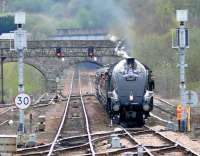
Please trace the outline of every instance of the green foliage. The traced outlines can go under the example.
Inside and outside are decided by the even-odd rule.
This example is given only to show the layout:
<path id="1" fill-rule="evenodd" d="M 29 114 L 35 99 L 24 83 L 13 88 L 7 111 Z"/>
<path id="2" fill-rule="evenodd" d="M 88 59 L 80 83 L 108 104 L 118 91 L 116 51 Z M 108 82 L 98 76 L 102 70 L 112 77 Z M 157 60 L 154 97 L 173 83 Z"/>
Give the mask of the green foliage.
<path id="1" fill-rule="evenodd" d="M 159 31 L 160 33 L 164 33 L 168 32 L 173 25 L 174 21 L 173 22 L 174 11 L 175 13 L 174 7 L 171 1 L 169 0 L 156 0 L 156 8 L 155 8 L 157 19 L 157 25 L 160 29 Z"/>
<path id="2" fill-rule="evenodd" d="M 134 53 L 138 58 L 151 67 L 155 75 L 156 79 L 156 87 L 159 94 L 167 97 L 171 97 L 178 96 L 179 90 L 179 69 L 176 67 L 178 63 L 178 51 L 171 48 L 171 29 L 175 29 L 178 25 L 175 18 L 175 9 L 189 9 L 189 19 L 188 24 L 191 29 L 190 32 L 190 47 L 186 53 L 186 61 L 188 65 L 188 68 L 186 68 L 186 77 L 188 89 L 192 89 L 200 91 L 200 84 L 199 86 L 200 78 L 200 72 L 199 63 L 200 57 L 199 53 L 200 45 L 200 27 L 200 17 L 200 1 L 198 0 L 162 0 L 148 1 L 145 6 L 139 4 L 144 2 L 135 0 L 137 5 L 136 8 L 135 13 L 140 16 L 136 17 L 136 35 L 134 47 Z M 142 13 L 138 11 L 136 10 L 143 10 Z M 146 19 L 147 16 L 150 19 Z"/>
<path id="3" fill-rule="evenodd" d="M 199 64 L 200 57 L 199 52 L 200 46 L 199 42 L 200 44 L 200 38 L 199 40 L 200 33 L 200 29 L 198 28 L 192 28 L 194 29 L 190 30 L 190 47 L 191 48 L 187 49 L 186 54 L 186 60 L 188 65 L 187 72 L 187 79 L 188 81 L 193 83 L 197 81 L 197 82 L 200 81 L 200 67 L 199 69 L 200 62 Z"/>
<path id="4" fill-rule="evenodd" d="M 57 26 L 55 22 L 54 18 L 52 18 L 48 16 L 41 14 L 29 14 L 28 13 L 27 18 L 26 24 L 27 22 L 25 29 L 29 32 L 31 32 L 31 36 L 32 38 L 30 39 L 38 39 L 40 40 L 45 39 L 49 36 L 54 34 Z"/>
<path id="5" fill-rule="evenodd" d="M 154 69 L 158 69 L 162 67 L 171 66 L 175 65 L 176 57 L 173 55 L 176 54 L 172 51 L 171 47 L 170 43 L 171 45 L 170 39 L 171 41 L 170 33 L 163 36 L 158 35 L 156 34 L 152 34 L 144 37 L 143 40 L 139 40 L 135 45 L 136 52 L 136 56 L 139 58 L 141 58 L 141 60 L 147 64 L 152 68 Z"/>
<path id="6" fill-rule="evenodd" d="M 67 19 L 69 20 L 64 20 L 59 22 L 57 25 L 58 28 L 79 28 L 80 27 L 80 23 L 76 20 L 72 19 Z"/>
<path id="7" fill-rule="evenodd" d="M 12 0 L 10 1 L 9 2 L 10 10 L 22 10 L 28 12 L 44 12 L 48 11 L 48 10 L 51 6 L 52 4 L 53 6 L 53 1 L 51 0 Z"/>
<path id="8" fill-rule="evenodd" d="M 8 63 L 4 64 L 4 84 L 5 100 L 8 101 L 12 100 L 17 94 L 18 90 L 18 76 L 17 63 Z M 42 74 L 32 67 L 28 65 L 25 65 L 24 75 L 25 75 L 24 83 L 25 85 L 25 92 L 32 95 L 40 93 L 44 91 L 45 87 L 44 82 L 45 84 Z"/>
<path id="9" fill-rule="evenodd" d="M 143 38 L 143 40 L 139 40 L 135 45 L 135 53 L 137 58 L 143 62 L 153 70 L 155 77 L 156 87 L 156 91 L 157 89 L 158 93 L 166 97 L 173 97 L 177 95 L 178 91 L 178 68 L 176 68 L 177 58 L 176 51 L 172 50 L 170 43 L 171 45 L 170 39 L 171 41 L 170 33 L 167 34 L 162 36 L 155 34 L 148 35 Z"/>
<path id="10" fill-rule="evenodd" d="M 92 21 L 90 17 L 90 14 L 88 10 L 84 8 L 83 8 L 79 9 L 79 10 L 75 18 L 78 20 L 76 21 L 80 21 L 79 22 L 81 26 L 81 27 L 86 28 L 94 26 L 93 25 Z"/>

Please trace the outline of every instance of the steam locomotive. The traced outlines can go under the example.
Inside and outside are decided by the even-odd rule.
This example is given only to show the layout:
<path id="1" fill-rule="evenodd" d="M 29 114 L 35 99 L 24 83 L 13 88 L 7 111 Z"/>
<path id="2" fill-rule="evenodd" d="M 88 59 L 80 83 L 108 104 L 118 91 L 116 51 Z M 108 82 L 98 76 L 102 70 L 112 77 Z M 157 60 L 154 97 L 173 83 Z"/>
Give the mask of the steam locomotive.
<path id="1" fill-rule="evenodd" d="M 121 60 L 111 65 L 106 66 L 100 69 L 96 73 L 95 83 L 96 85 L 96 95 L 99 100 L 105 107 L 112 120 L 116 123 L 125 124 L 129 127 L 142 126 L 145 124 L 145 118 L 149 118 L 149 114 L 153 109 L 153 99 L 154 81 L 152 78 L 152 71 L 148 67 L 137 60 L 137 59 L 129 57 Z"/>

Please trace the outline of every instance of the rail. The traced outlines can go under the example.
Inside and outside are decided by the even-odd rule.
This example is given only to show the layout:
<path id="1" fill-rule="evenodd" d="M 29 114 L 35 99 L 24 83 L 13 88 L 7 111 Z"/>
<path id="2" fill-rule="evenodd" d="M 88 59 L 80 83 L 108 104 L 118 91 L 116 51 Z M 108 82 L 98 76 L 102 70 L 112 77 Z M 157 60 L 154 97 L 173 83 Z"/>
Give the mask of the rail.
<path id="1" fill-rule="evenodd" d="M 157 96 L 158 97 L 153 97 L 160 102 L 162 103 L 160 104 L 167 104 L 165 105 L 170 107 L 167 107 L 167 110 L 166 107 L 162 107 L 162 105 L 156 104 L 154 101 L 154 107 L 162 111 L 163 112 L 164 112 L 170 115 L 170 117 L 174 118 L 175 116 L 176 118 L 176 106 L 173 104 L 172 104 L 169 102 L 165 100 L 164 100 Z M 150 114 L 153 115 L 157 117 L 157 116 L 152 113 Z M 163 120 L 165 120 L 164 118 Z"/>
<path id="2" fill-rule="evenodd" d="M 17 110 L 18 108 L 14 105 L 10 105 L 12 106 L 6 107 L 4 108 L 8 108 L 7 109 L 1 112 L 0 111 L 0 116 L 2 116 L 9 113 L 11 110 L 11 112 Z M 37 105 L 40 101 L 47 93 L 45 93 L 37 99 L 35 103 L 30 106 L 32 107 L 38 107 L 38 105 Z M 2 126 L 8 123 L 8 125 L 10 120 L 4 120 L 6 121 L 2 121 L 0 124 L 0 126 Z"/>
<path id="3" fill-rule="evenodd" d="M 7 109 L 1 112 L 0 111 L 0 115 L 2 115 L 6 113 L 12 109 L 13 108 L 7 108 Z"/>
<path id="4" fill-rule="evenodd" d="M 176 106 L 163 99 L 162 99 L 157 96 L 153 97 L 157 100 L 159 100 L 159 101 L 168 105 L 175 108 Z"/>
<path id="5" fill-rule="evenodd" d="M 89 145 L 91 150 L 92 156 L 95 156 L 95 153 L 94 148 L 92 142 L 91 134 L 90 129 L 89 122 L 86 110 L 85 105 L 83 99 L 81 87 L 80 72 L 79 73 L 79 79 L 80 93 L 81 101 L 84 113 L 86 125 L 87 134 L 88 134 Z"/>
<path id="6" fill-rule="evenodd" d="M 127 135 L 135 142 L 139 145 L 140 145 L 140 142 L 132 136 L 133 135 L 129 133 L 126 129 L 122 127 L 122 128 Z M 143 145 L 143 149 L 151 156 L 153 156 L 153 155 L 149 150 L 149 149 L 144 146 Z"/>
<path id="7" fill-rule="evenodd" d="M 157 152 L 168 151 L 172 151 L 180 150 L 184 153 L 190 155 L 199 156 L 199 154 L 190 149 L 185 147 L 181 144 L 168 138 L 162 134 L 162 132 L 154 130 L 146 126 L 142 128 L 141 129 L 141 130 L 133 128 L 133 129 L 122 128 L 118 131 L 113 131 L 104 133 L 92 134 L 92 136 L 97 136 L 92 139 L 93 143 L 101 141 L 110 138 L 110 134 L 116 134 L 119 136 L 126 136 L 133 140 L 136 145 L 133 144 L 133 146 L 124 148 L 114 149 L 111 151 L 105 151 L 97 152 L 94 154 L 99 155 L 118 155 L 122 153 L 123 152 L 132 151 L 132 150 L 136 151 L 139 146 L 144 149 L 142 152 L 145 156 L 147 154 L 151 156 L 157 155 Z M 152 134 L 159 137 L 162 140 L 166 142 L 167 143 L 163 143 L 163 145 L 155 144 L 157 145 L 149 145 L 141 144 L 141 142 L 136 139 L 135 136 L 141 135 L 145 135 L 143 134 Z M 87 146 L 88 148 L 89 142 L 83 142 L 82 144 L 78 145 L 69 146 L 60 148 L 54 150 L 54 152 L 64 152 L 74 150 L 86 149 Z M 45 150 L 44 151 L 40 151 L 31 153 L 22 154 L 20 154 L 24 156 L 37 155 L 43 155 L 49 151 Z M 79 137 L 83 139 L 88 136 L 87 135 L 83 135 L 81 136 L 70 137 L 63 139 L 66 140 L 72 141 L 73 139 L 77 140 Z M 135 155 L 139 154 L 136 152 L 131 152 L 131 154 Z M 89 156 L 92 154 L 90 153 L 86 154 L 82 154 L 85 156 Z"/>
<path id="8" fill-rule="evenodd" d="M 146 153 L 151 156 L 154 156 L 153 152 L 158 152 L 164 150 L 176 149 L 177 148 L 181 149 L 185 152 L 190 153 L 192 155 L 196 156 L 200 156 L 199 154 L 195 152 L 191 149 L 186 147 L 178 142 L 176 142 L 163 135 L 161 132 L 154 130 L 151 128 L 147 126 L 143 126 L 148 130 L 153 132 L 153 134 L 154 134 L 160 138 L 169 142 L 169 145 L 165 145 L 165 147 L 163 147 L 156 149 L 148 149 L 148 147 L 144 145 L 145 146 L 141 145 L 141 144 L 136 138 L 124 128 L 122 126 L 122 128 L 124 131 L 131 139 L 132 140 L 137 144 L 137 148 L 140 144 L 141 146 L 144 150 L 143 154 L 144 153 Z"/>
<path id="9" fill-rule="evenodd" d="M 1 124 L 0 122 L 0 126 L 1 126 L 9 122 L 9 120 L 5 120 L 7 121 L 3 121 Z"/>
<path id="10" fill-rule="evenodd" d="M 11 104 L 6 104 L 2 106 L 1 104 L 0 108 L 8 108 L 6 111 L 0 112 L 0 115 L 2 115 L 10 110 L 14 109 L 18 109 L 13 103 Z M 33 107 L 31 106 L 35 107 L 40 101 L 44 96 L 48 94 L 47 92 L 46 92 L 42 94 L 34 103 L 29 106 Z"/>
<path id="11" fill-rule="evenodd" d="M 58 138 L 63 127 L 67 113 L 69 104 L 71 97 L 72 92 L 73 84 L 74 73 L 73 72 L 72 79 L 70 87 L 70 91 L 67 102 L 65 108 L 63 115 L 63 117 L 58 130 L 54 139 L 52 143 L 49 151 L 48 156 L 51 156 L 52 153 L 56 144 Z"/>
<path id="12" fill-rule="evenodd" d="M 180 143 L 178 142 L 176 142 L 171 139 L 167 137 L 162 134 L 161 133 L 161 132 L 154 130 L 151 128 L 147 126 L 144 126 L 150 130 L 154 131 L 154 133 L 155 133 L 161 137 L 173 143 L 183 149 L 187 152 L 188 152 L 195 156 L 200 156 L 200 154 L 199 154 L 191 149 L 186 147 Z"/>

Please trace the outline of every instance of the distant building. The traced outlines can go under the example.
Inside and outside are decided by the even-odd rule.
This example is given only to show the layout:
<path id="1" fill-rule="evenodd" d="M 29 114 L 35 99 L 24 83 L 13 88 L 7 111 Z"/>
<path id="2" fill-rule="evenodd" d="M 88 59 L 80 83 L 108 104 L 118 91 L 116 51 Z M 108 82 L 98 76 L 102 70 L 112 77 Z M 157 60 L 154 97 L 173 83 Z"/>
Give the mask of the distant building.
<path id="1" fill-rule="evenodd" d="M 14 40 L 14 33 L 4 33 L 0 35 L 0 40 Z"/>
<path id="2" fill-rule="evenodd" d="M 78 28 L 74 28 L 72 29 L 57 29 L 57 34 L 53 36 L 52 36 L 48 39 L 55 40 L 108 40 L 109 38 L 109 36 L 108 31 L 107 31 L 104 29 L 86 29 Z"/>

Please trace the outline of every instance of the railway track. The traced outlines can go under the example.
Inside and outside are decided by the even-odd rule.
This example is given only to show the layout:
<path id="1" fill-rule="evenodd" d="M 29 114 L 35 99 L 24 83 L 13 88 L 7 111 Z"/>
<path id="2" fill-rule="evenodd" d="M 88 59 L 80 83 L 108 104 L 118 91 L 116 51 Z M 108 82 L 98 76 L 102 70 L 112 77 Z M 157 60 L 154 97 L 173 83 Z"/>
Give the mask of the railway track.
<path id="1" fill-rule="evenodd" d="M 49 151 L 48 156 L 52 155 L 52 153 L 55 153 L 54 148 L 59 136 L 65 136 L 66 132 L 68 135 L 69 131 L 69 127 L 71 131 L 75 131 L 79 133 L 84 133 L 84 131 L 86 132 L 88 139 L 90 150 L 92 154 L 92 156 L 96 155 L 95 154 L 91 138 L 90 126 L 84 102 L 81 88 L 81 84 L 80 73 L 78 73 L 78 80 L 77 78 L 78 83 L 75 83 L 79 85 L 73 88 L 73 83 L 72 83 L 70 92 L 63 116 L 63 118 L 56 136 L 53 142 Z M 72 97 L 73 91 L 74 88 L 76 89 L 79 88 L 79 95 L 75 96 Z M 83 113 L 75 114 L 78 112 L 82 112 Z"/>
<path id="2" fill-rule="evenodd" d="M 168 138 L 162 134 L 164 132 L 154 130 L 146 126 L 141 128 L 135 128 L 127 129 L 122 127 L 115 131 L 100 133 L 93 134 L 91 135 L 93 139 L 91 140 L 95 151 L 95 155 L 102 156 L 119 156 L 124 154 L 128 152 L 129 154 L 134 155 L 138 155 L 138 149 L 140 154 L 151 156 L 159 156 L 163 155 L 168 156 L 199 156 L 199 154 L 184 146 L 178 142 L 172 140 Z M 61 148 L 57 148 L 53 151 L 57 154 L 54 155 L 76 155 L 89 156 L 93 154 L 91 152 L 87 153 L 82 152 L 87 150 L 89 145 L 89 141 L 85 141 L 88 136 L 87 134 L 85 135 L 70 137 L 66 138 L 62 140 L 59 140 L 59 142 L 71 142 L 71 145 L 66 146 Z M 120 139 L 121 147 L 119 148 L 112 148 L 110 144 L 111 134 L 117 135 Z M 51 145 L 46 146 L 46 151 L 29 154 L 32 155 L 44 155 L 49 150 L 47 148 Z M 43 149 L 44 151 L 44 146 Z"/>
<path id="3" fill-rule="evenodd" d="M 141 128 L 133 128 L 129 129 L 121 127 L 116 130 L 108 130 L 104 132 L 95 132 L 96 128 L 95 128 L 98 123 L 94 123 L 91 118 L 95 118 L 95 115 L 87 114 L 87 112 L 92 106 L 88 104 L 95 103 L 94 98 L 93 100 L 94 95 L 90 94 L 87 95 L 86 91 L 81 91 L 80 80 L 80 75 L 71 85 L 70 93 L 68 99 L 66 103 L 65 112 L 63 116 L 62 121 L 58 130 L 55 138 L 53 142 L 49 144 L 23 149 L 18 151 L 19 154 L 23 156 L 28 155 L 62 155 L 80 155 L 84 156 L 95 155 L 101 156 L 114 155 L 112 156 L 122 155 L 128 152 L 132 155 L 138 155 L 139 148 L 143 155 L 157 156 L 162 155 L 173 155 L 182 156 L 189 155 L 195 156 L 199 154 L 186 147 L 179 143 L 168 138 L 162 134 L 162 131 L 156 131 L 151 128 L 146 126 Z M 117 148 L 112 148 L 111 137 L 114 133 L 120 140 L 121 147 Z M 79 92 L 76 90 L 73 91 L 73 84 L 75 89 L 79 88 Z M 83 92 L 86 93 L 82 96 Z M 84 112 L 82 113 L 76 113 L 78 112 Z M 77 83 L 79 86 L 78 88 Z"/>
<path id="4" fill-rule="evenodd" d="M 3 134 L 11 134 L 16 133 L 16 132 L 18 125 L 18 120 L 17 122 L 18 116 L 18 108 L 16 106 L 12 105 L 8 107 L 5 107 L 1 108 L 0 117 L 0 133 Z M 51 94 L 45 93 L 37 99 L 30 107 L 32 107 L 32 109 L 36 109 L 41 107 L 45 107 L 43 105 L 48 106 L 52 104 L 51 100 L 52 102 L 53 98 L 54 100 L 55 94 Z M 27 123 L 26 127 L 28 128 L 29 127 L 28 124 L 30 122 L 25 122 Z M 29 114 L 29 112 L 26 112 L 26 116 L 30 115 Z M 46 102 L 46 104 L 43 103 Z"/>
<path id="5" fill-rule="evenodd" d="M 89 143 L 91 154 L 93 156 L 95 156 L 95 153 L 92 141 L 91 132 L 91 128 L 89 122 L 88 115 L 86 111 L 85 104 L 83 98 L 81 87 L 81 83 L 80 74 L 79 72 L 79 78 L 80 92 L 81 101 L 84 113 L 86 128 L 86 129 L 88 137 Z M 89 82 L 91 83 L 90 80 Z"/>
<path id="6" fill-rule="evenodd" d="M 44 105 L 47 105 L 45 106 L 52 104 L 55 97 L 56 96 L 55 93 L 48 93 L 46 92 L 42 94 L 34 103 L 29 106 L 34 108 L 41 107 Z M 2 108 L 6 109 L 1 112 L 0 111 L 0 115 L 2 115 L 9 112 L 9 111 L 18 110 L 18 108 L 13 104 L 6 104 L 5 106 L 1 106 L 0 108 Z M 44 104 L 45 103 L 47 104 Z"/>
<path id="7" fill-rule="evenodd" d="M 92 155 L 95 155 L 92 143 L 91 132 L 90 125 L 87 112 L 85 105 L 85 102 L 88 102 L 88 98 L 90 100 L 91 97 L 95 97 L 96 96 L 90 94 L 86 96 L 84 95 L 82 90 L 81 83 L 80 75 L 76 76 L 74 76 L 73 81 L 71 84 L 70 91 L 68 98 L 68 100 L 66 103 L 65 110 L 63 114 L 62 120 L 59 127 L 53 142 L 52 142 L 48 155 L 50 155 L 58 149 L 57 145 L 62 146 L 63 146 L 67 143 L 62 142 L 64 141 L 58 143 L 58 139 L 63 138 L 69 137 L 70 136 L 74 136 L 82 134 L 87 134 L 88 137 L 85 139 L 88 140 L 89 146 L 89 148 L 92 153 Z M 38 148 L 44 150 L 45 148 L 49 146 L 45 146 Z M 43 154 L 47 154 L 47 150 L 46 152 L 45 150 Z M 26 155 L 30 155 L 32 153 L 26 153 Z M 77 87 L 79 90 L 79 92 L 77 92 Z M 83 141 L 86 142 L 88 141 Z"/>
<path id="8" fill-rule="evenodd" d="M 151 116 L 158 119 L 159 120 L 165 123 L 175 123 L 176 121 L 176 106 L 160 98 L 155 96 L 154 99 L 154 107 L 153 112 L 150 113 Z"/>
<path id="9" fill-rule="evenodd" d="M 124 130 L 134 143 L 136 143 L 136 146 L 141 149 L 141 153 L 143 153 L 146 155 L 152 156 L 167 155 L 172 156 L 170 155 L 177 156 L 175 155 L 188 156 L 194 156 L 199 155 L 199 154 L 188 148 L 184 146 L 178 142 L 176 142 L 168 138 L 160 132 L 152 129 L 152 128 L 146 126 L 144 127 L 147 131 L 145 133 L 141 133 L 137 136 L 133 135 L 130 133 L 125 129 Z M 138 153 L 137 151 L 133 151 L 133 155 Z"/>
<path id="10" fill-rule="evenodd" d="M 154 102 L 154 108 L 160 109 L 161 111 L 171 115 L 172 116 L 176 116 L 176 111 L 175 113 L 176 109 L 176 106 L 173 104 L 169 103 L 169 102 L 158 97 L 154 97 L 155 101 Z"/>
<path id="11" fill-rule="evenodd" d="M 0 122 L 0 126 L 4 125 L 4 124 L 9 122 L 9 120 L 11 120 L 13 118 L 11 114 L 13 114 L 11 113 L 15 111 L 19 109 L 18 108 L 12 104 L 13 105 L 7 106 L 9 105 L 5 105 L 5 107 L 1 107 L 1 109 L 3 109 L 0 113 L 1 119 L 2 119 L 4 120 Z M 44 94 L 33 104 L 36 105 L 37 105 L 40 100 L 40 98 L 44 96 Z"/>

